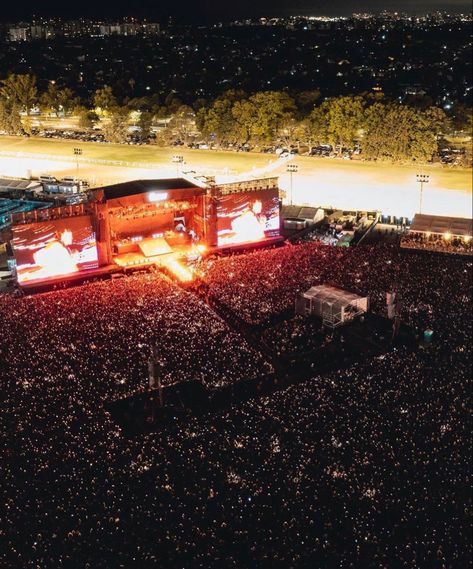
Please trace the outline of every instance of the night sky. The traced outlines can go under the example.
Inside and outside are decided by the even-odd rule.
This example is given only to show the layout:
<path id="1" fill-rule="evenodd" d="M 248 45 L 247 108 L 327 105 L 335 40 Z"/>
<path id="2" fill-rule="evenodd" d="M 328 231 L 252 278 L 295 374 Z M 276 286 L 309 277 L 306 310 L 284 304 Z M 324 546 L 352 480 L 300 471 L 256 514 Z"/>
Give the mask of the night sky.
<path id="1" fill-rule="evenodd" d="M 2 8 L 0 19 L 4 20 L 21 18 L 30 19 L 32 14 L 40 16 L 54 15 L 68 17 L 119 17 L 128 15 L 146 17 L 159 20 L 170 15 L 179 20 L 194 21 L 204 21 L 266 15 L 270 16 L 305 15 L 348 15 L 354 12 L 369 11 L 377 11 L 384 9 L 402 11 L 413 13 L 424 13 L 435 10 L 448 10 L 458 12 L 471 12 L 471 3 L 466 0 L 389 0 L 382 2 L 374 0 L 238 0 L 231 2 L 227 0 L 134 0 L 116 0 L 112 1 L 82 0 L 78 2 L 64 2 L 64 0 L 49 0 L 40 4 L 35 0 L 24 0 L 18 3 L 8 2 Z"/>

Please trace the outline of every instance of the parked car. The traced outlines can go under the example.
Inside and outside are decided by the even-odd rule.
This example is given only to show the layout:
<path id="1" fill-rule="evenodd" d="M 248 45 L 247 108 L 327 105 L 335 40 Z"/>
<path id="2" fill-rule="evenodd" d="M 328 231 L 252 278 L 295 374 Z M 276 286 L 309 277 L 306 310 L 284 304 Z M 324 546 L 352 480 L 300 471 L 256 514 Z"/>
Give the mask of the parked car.
<path id="1" fill-rule="evenodd" d="M 79 178 L 72 176 L 67 176 L 63 178 L 62 178 L 61 182 L 68 184 L 80 184 L 81 182 Z"/>
<path id="2" fill-rule="evenodd" d="M 58 181 L 56 177 L 49 175 L 45 174 L 41 174 L 39 177 L 39 180 L 41 183 L 50 184 L 56 183 Z"/>

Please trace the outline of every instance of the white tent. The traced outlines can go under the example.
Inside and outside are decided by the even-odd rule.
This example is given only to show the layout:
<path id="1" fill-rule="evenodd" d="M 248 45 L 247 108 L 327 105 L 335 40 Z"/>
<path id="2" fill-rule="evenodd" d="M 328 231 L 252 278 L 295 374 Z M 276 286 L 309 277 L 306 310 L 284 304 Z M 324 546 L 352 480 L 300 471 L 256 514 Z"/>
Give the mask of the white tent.
<path id="1" fill-rule="evenodd" d="M 434 234 L 442 235 L 449 234 L 453 237 L 472 237 L 472 230 L 473 220 L 468 218 L 461 218 L 442 216 L 420 214 L 416 214 L 410 227 L 409 233 L 421 233 L 429 235 Z"/>
<path id="2" fill-rule="evenodd" d="M 322 318 L 324 326 L 334 328 L 343 324 L 362 314 L 367 312 L 369 308 L 369 301 L 368 297 L 360 296 L 350 292 L 328 285 L 320 285 L 312 287 L 307 291 L 301 294 L 296 300 L 296 313 L 307 315 L 315 315 Z"/>

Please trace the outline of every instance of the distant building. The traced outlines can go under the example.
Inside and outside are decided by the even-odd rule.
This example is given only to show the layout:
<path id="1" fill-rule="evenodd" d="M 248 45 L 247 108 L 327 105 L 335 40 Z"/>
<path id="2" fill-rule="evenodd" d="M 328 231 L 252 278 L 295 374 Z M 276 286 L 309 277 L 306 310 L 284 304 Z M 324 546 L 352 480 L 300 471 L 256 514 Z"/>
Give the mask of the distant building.
<path id="1" fill-rule="evenodd" d="M 9 29 L 9 39 L 11 42 L 15 42 L 28 41 L 30 38 L 30 31 L 29 27 L 13 27 Z"/>

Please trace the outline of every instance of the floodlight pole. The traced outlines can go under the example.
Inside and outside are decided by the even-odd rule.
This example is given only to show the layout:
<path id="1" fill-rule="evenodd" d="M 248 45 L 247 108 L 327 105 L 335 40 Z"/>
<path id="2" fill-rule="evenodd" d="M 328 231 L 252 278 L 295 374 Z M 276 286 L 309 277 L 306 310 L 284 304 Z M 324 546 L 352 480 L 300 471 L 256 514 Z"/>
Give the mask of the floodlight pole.
<path id="1" fill-rule="evenodd" d="M 180 173 L 181 164 L 182 165 L 184 161 L 184 157 L 181 155 L 174 155 L 172 158 L 172 162 L 176 164 L 176 173 L 178 177 Z"/>
<path id="2" fill-rule="evenodd" d="M 82 149 L 82 148 L 75 147 L 73 150 L 73 152 L 76 157 L 76 172 L 78 176 L 79 170 L 79 156 L 81 156 L 83 152 Z"/>
<path id="3" fill-rule="evenodd" d="M 290 204 L 292 207 L 293 203 L 293 174 L 298 172 L 298 165 L 294 164 L 288 164 L 287 167 L 287 172 L 289 173 L 290 177 Z"/>
<path id="4" fill-rule="evenodd" d="M 425 183 L 429 183 L 429 179 L 430 177 L 429 175 L 421 174 L 417 174 L 416 177 L 417 182 L 420 184 L 420 188 L 419 207 L 419 213 L 422 214 L 423 198 L 423 187 Z"/>

